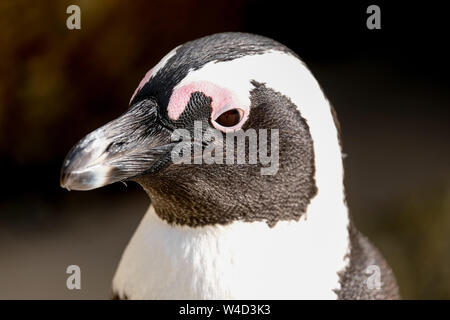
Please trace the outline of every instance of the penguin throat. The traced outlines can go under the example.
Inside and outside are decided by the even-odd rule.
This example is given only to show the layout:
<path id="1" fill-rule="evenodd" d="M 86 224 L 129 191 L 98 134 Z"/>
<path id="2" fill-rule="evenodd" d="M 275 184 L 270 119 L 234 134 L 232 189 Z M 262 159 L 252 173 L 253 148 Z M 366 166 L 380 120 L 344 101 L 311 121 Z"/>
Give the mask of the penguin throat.
<path id="1" fill-rule="evenodd" d="M 151 205 L 123 255 L 113 282 L 113 290 L 119 298 L 142 299 L 333 299 L 337 297 L 336 290 L 340 289 L 339 272 L 347 266 L 346 256 L 348 252 L 347 214 L 344 207 L 336 205 L 333 211 L 323 211 L 314 198 L 306 219 L 302 218 L 298 221 L 281 221 L 272 229 L 263 222 L 248 222 L 236 221 L 224 226 L 207 226 L 194 228 L 170 225 L 159 218 Z"/>

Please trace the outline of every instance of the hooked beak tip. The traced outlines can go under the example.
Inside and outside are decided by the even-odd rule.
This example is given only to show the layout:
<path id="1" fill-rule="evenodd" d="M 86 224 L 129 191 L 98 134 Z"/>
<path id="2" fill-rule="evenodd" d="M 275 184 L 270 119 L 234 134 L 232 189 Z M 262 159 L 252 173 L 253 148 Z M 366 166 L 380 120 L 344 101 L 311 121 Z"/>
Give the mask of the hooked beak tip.
<path id="1" fill-rule="evenodd" d="M 101 162 L 95 164 L 95 158 L 93 158 L 91 153 L 79 148 L 74 148 L 68 155 L 64 161 L 60 176 L 60 186 L 68 190 L 90 190 L 109 184 L 108 177 L 110 175 L 112 168 Z"/>
<path id="2" fill-rule="evenodd" d="M 60 182 L 60 187 L 63 188 L 68 189 L 66 190 L 70 191 L 70 189 L 66 183 L 68 175 L 63 172 L 61 173 Z"/>
<path id="3" fill-rule="evenodd" d="M 75 168 L 71 170 L 64 168 L 62 171 L 60 181 L 60 186 L 68 190 L 69 191 L 73 190 L 77 190 L 82 191 L 95 189 L 106 185 L 111 183 L 108 178 L 111 172 L 112 168 L 108 166 L 102 165 L 97 165 L 92 167 L 85 167 Z"/>

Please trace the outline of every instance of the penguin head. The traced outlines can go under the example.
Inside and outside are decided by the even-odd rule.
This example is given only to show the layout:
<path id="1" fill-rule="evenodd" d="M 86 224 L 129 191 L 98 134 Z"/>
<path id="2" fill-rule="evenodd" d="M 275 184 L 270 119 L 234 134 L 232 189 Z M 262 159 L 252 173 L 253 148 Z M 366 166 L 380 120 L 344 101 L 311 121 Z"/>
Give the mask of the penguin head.
<path id="1" fill-rule="evenodd" d="M 329 104 L 316 81 L 302 61 L 286 47 L 266 37 L 241 33 L 223 33 L 209 36 L 183 44 L 174 49 L 146 74 L 130 99 L 130 107 L 123 115 L 89 134 L 73 147 L 65 159 L 61 173 L 61 186 L 72 190 L 90 190 L 119 181 L 130 180 L 138 182 L 148 193 L 157 214 L 169 223 L 192 226 L 230 223 L 236 220 L 251 221 L 266 221 L 270 226 L 281 220 L 297 220 L 305 213 L 313 198 L 323 190 L 322 194 L 342 193 L 342 166 L 336 126 Z M 256 134 L 257 161 L 250 161 L 251 139 L 245 136 L 231 148 L 223 145 L 230 134 L 249 133 Z M 189 149 L 190 163 L 173 161 L 175 152 L 186 135 L 195 140 Z M 217 134 L 222 135 L 221 145 L 222 161 L 206 163 L 197 157 L 212 149 L 216 157 L 219 140 Z M 244 150 L 245 161 L 236 161 L 239 150 Z M 204 139 L 208 133 L 215 132 L 214 138 Z M 268 164 L 267 157 L 277 162 Z M 266 156 L 265 161 L 261 161 L 261 156 Z"/>

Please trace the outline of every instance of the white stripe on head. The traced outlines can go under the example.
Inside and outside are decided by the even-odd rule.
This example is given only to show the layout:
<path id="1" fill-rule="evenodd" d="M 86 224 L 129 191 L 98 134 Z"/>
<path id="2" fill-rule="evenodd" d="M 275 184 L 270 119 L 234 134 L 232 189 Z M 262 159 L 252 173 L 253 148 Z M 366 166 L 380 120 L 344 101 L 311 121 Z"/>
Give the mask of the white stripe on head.
<path id="1" fill-rule="evenodd" d="M 154 77 L 167 63 L 169 59 L 171 59 L 176 53 L 178 49 L 181 45 L 178 46 L 172 50 L 167 54 L 156 64 L 152 70 L 152 75 L 150 78 Z"/>
<path id="2" fill-rule="evenodd" d="M 131 103 L 136 95 L 150 80 L 152 78 L 166 65 L 169 59 L 173 57 L 176 53 L 177 49 L 181 46 L 178 46 L 172 50 L 161 59 L 153 68 L 148 71 L 147 72 L 144 77 L 140 82 L 138 86 L 131 97 L 129 102 Z"/>
<path id="3" fill-rule="evenodd" d="M 343 172 L 341 152 L 336 128 L 331 112 L 329 103 L 316 80 L 303 62 L 295 56 L 279 51 L 270 51 L 264 54 L 246 56 L 231 61 L 219 62 L 214 61 L 206 64 L 198 70 L 191 70 L 188 74 L 174 89 L 199 81 L 209 81 L 223 88 L 227 88 L 235 94 L 244 107 L 250 107 L 250 91 L 254 88 L 250 81 L 253 80 L 263 83 L 268 87 L 286 96 L 296 105 L 302 116 L 308 124 L 314 147 L 315 163 L 315 177 L 319 195 L 327 198 L 334 205 L 343 201 Z"/>

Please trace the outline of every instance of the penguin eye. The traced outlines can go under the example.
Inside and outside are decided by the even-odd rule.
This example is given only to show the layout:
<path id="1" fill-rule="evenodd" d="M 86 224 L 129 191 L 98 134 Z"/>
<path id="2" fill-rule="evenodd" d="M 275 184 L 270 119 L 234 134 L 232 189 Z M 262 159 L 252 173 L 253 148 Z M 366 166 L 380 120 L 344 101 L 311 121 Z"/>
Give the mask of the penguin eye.
<path id="1" fill-rule="evenodd" d="M 235 108 L 224 112 L 215 119 L 215 122 L 224 127 L 232 127 L 236 125 L 242 120 L 244 113 L 243 109 Z"/>

